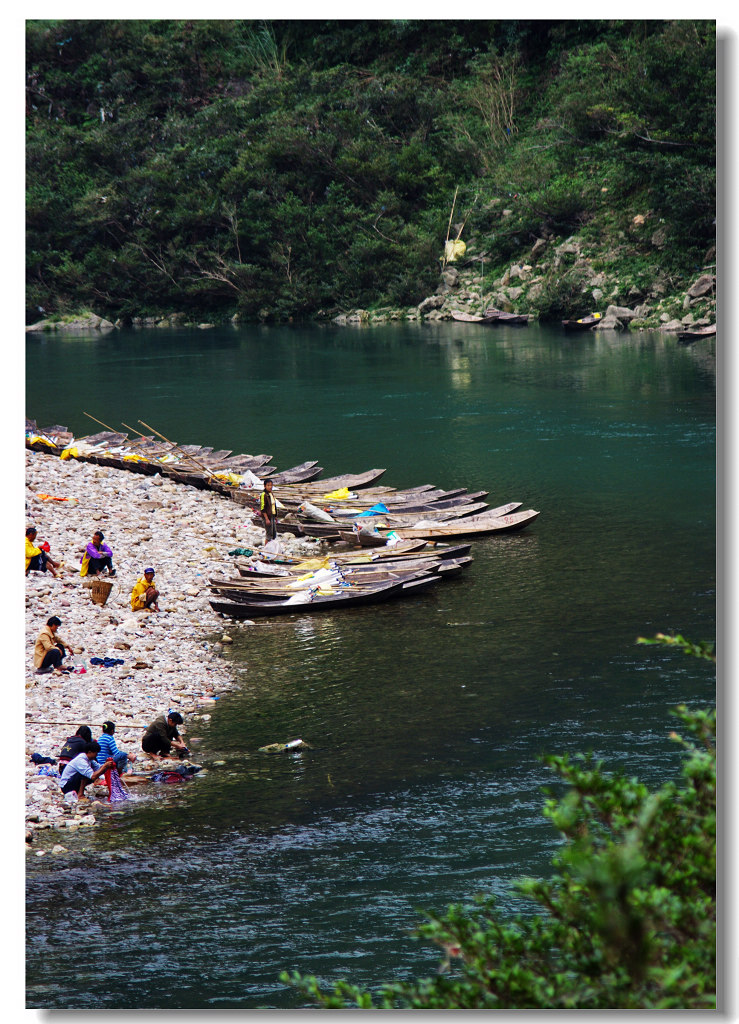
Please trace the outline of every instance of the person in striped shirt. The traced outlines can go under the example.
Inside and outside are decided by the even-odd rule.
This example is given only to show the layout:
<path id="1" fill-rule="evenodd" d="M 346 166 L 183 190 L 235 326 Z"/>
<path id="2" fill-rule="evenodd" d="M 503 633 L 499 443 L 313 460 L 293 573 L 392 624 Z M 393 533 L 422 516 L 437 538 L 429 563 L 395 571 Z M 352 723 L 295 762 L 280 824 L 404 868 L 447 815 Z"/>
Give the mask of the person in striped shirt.
<path id="1" fill-rule="evenodd" d="M 118 748 L 113 735 L 115 731 L 115 723 L 109 720 L 104 722 L 102 728 L 103 732 L 97 741 L 100 747 L 100 756 L 97 760 L 101 762 L 107 758 L 112 758 L 115 762 L 119 775 L 121 775 L 128 770 L 128 761 L 134 762 L 136 759 L 136 754 L 132 752 L 128 753 Z"/>

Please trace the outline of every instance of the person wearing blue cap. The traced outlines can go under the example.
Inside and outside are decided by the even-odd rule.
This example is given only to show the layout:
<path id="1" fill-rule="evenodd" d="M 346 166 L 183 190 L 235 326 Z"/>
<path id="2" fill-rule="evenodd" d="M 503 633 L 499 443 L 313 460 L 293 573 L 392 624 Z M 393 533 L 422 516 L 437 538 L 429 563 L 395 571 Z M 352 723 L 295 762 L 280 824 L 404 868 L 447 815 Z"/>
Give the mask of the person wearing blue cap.
<path id="1" fill-rule="evenodd" d="M 159 593 L 154 584 L 155 569 L 149 567 L 144 570 L 144 576 L 139 578 L 134 587 L 131 594 L 131 606 L 133 611 L 145 610 L 159 612 L 158 601 Z"/>

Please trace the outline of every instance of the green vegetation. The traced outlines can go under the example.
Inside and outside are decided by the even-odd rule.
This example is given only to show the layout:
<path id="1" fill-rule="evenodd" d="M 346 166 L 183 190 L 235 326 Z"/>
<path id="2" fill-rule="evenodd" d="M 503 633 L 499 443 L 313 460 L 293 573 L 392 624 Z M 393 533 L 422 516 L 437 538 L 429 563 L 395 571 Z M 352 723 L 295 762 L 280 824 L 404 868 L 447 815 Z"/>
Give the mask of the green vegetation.
<path id="1" fill-rule="evenodd" d="M 561 315 L 601 273 L 608 302 L 647 297 L 656 276 L 665 292 L 683 291 L 702 268 L 715 236 L 715 25 L 707 21 L 510 21 L 470 22 L 396 21 L 97 21 L 28 21 L 27 26 L 27 318 L 91 308 L 108 319 L 181 312 L 193 317 L 304 317 L 360 307 L 413 305 L 435 290 L 454 188 L 470 256 L 484 262 L 487 289 L 511 263 L 527 263 L 536 239 L 545 238 L 551 248 L 575 235 L 581 251 L 565 274 L 548 258 L 537 265 L 538 285 L 525 308 L 544 317 Z"/>
<path id="2" fill-rule="evenodd" d="M 416 934 L 442 948 L 445 958 L 436 977 L 364 990 L 342 980 L 326 990 L 316 978 L 284 973 L 281 977 L 325 1008 L 528 1009 L 703 1009 L 716 1007 L 716 711 L 695 711 L 681 705 L 675 713 L 693 741 L 670 734 L 685 750 L 681 784 L 669 783 L 652 792 L 636 778 L 609 774 L 591 757 L 546 756 L 543 760 L 567 786 L 562 796 L 549 795 L 543 811 L 564 839 L 549 880 L 524 879 L 516 885 L 522 903 L 540 908 L 541 917 L 529 913 L 501 919 L 492 897 L 478 897 L 471 906 L 452 905 L 443 916 L 429 915 Z M 713 647 L 659 634 L 650 642 L 714 662 Z"/>

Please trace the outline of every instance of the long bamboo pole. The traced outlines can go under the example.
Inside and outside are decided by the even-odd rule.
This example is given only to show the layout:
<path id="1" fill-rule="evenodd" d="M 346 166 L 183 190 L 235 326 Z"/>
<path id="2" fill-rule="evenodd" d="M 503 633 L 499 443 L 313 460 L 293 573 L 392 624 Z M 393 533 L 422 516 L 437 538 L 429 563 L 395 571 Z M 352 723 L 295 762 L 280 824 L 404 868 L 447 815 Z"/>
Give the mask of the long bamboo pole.
<path id="1" fill-rule="evenodd" d="M 448 242 L 455 205 L 459 187 L 457 186 L 455 190 L 452 207 L 450 212 L 450 216 L 448 226 L 445 242 L 443 260 L 443 265 L 446 265 L 447 262 L 446 257 L 446 246 Z"/>
<path id="2" fill-rule="evenodd" d="M 114 430 L 113 428 L 99 420 L 95 417 L 88 413 L 83 410 L 83 414 L 87 416 L 95 422 L 102 426 L 107 430 L 113 433 L 120 433 Z"/>
<path id="3" fill-rule="evenodd" d="M 182 455 L 184 459 L 188 459 L 201 469 L 207 475 L 214 476 L 215 474 L 192 456 L 183 451 L 181 447 L 167 438 L 150 425 L 139 419 L 139 422 L 169 444 Z M 171 468 L 176 469 L 176 465 Z"/>
<path id="4" fill-rule="evenodd" d="M 79 727 L 80 723 L 79 721 L 69 722 L 71 721 L 57 721 L 35 720 L 26 720 L 26 725 L 54 725 L 75 726 Z M 121 722 L 122 728 L 148 728 L 148 724 Z M 93 723 L 93 725 L 98 725 L 102 728 L 102 723 Z"/>
<path id="5" fill-rule="evenodd" d="M 136 428 L 129 425 L 122 421 L 122 425 L 128 429 L 132 431 L 140 437 L 138 438 L 145 438 L 145 436 Z M 164 453 L 166 454 L 167 450 L 163 448 Z M 134 444 L 138 444 L 138 442 L 134 442 Z M 172 446 L 170 444 L 170 452 Z"/>
<path id="6" fill-rule="evenodd" d="M 113 433 L 120 433 L 116 431 L 111 427 L 90 414 L 83 410 L 83 414 L 87 416 L 95 422 L 104 427 Z M 141 434 L 137 430 L 124 423 L 123 424 L 127 429 L 132 430 L 136 433 Z M 137 442 L 131 442 L 134 444 Z"/>

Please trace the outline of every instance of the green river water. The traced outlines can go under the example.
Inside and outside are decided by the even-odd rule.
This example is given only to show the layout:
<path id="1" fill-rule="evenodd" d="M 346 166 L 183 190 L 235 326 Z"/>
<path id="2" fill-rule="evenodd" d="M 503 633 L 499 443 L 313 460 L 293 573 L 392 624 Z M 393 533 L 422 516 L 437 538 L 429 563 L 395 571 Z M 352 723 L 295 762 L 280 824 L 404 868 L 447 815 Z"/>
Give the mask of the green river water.
<path id="1" fill-rule="evenodd" d="M 669 709 L 679 702 L 705 707 L 716 699 L 711 666 L 634 643 L 637 636 L 674 631 L 700 641 L 716 636 L 716 343 L 685 345 L 659 333 L 566 335 L 554 328 L 490 328 L 446 322 L 371 328 L 257 327 L 183 331 L 124 331 L 70 338 L 28 337 L 26 412 L 42 425 L 61 423 L 81 434 L 98 430 L 81 409 L 114 426 L 143 419 L 174 440 L 272 456 L 279 469 L 317 458 L 326 476 L 384 466 L 384 482 L 400 488 L 427 483 L 488 491 L 491 506 L 518 500 L 541 517 L 521 534 L 474 541 L 472 567 L 435 590 L 389 605 L 227 627 L 235 642 L 227 654 L 242 686 L 216 702 L 208 725 L 198 726 L 204 763 L 227 762 L 186 786 L 132 799 L 111 823 L 83 837 L 63 863 L 30 857 L 27 872 L 27 1006 L 35 1008 L 295 1008 L 302 998 L 278 981 L 283 968 L 366 984 L 434 973 L 439 953 L 411 937 L 422 907 L 437 912 L 478 892 L 495 892 L 505 913 L 514 909 L 509 884 L 523 874 L 546 873 L 558 838 L 541 814 L 542 786 L 553 783 L 538 754 L 592 750 L 610 765 L 657 785 L 680 770 Z M 92 951 L 69 957 L 57 936 L 76 926 L 81 912 Z M 314 749 L 292 757 L 257 754 L 259 745 L 301 736 Z M 95 381 L 83 397 L 79 381 Z"/>

